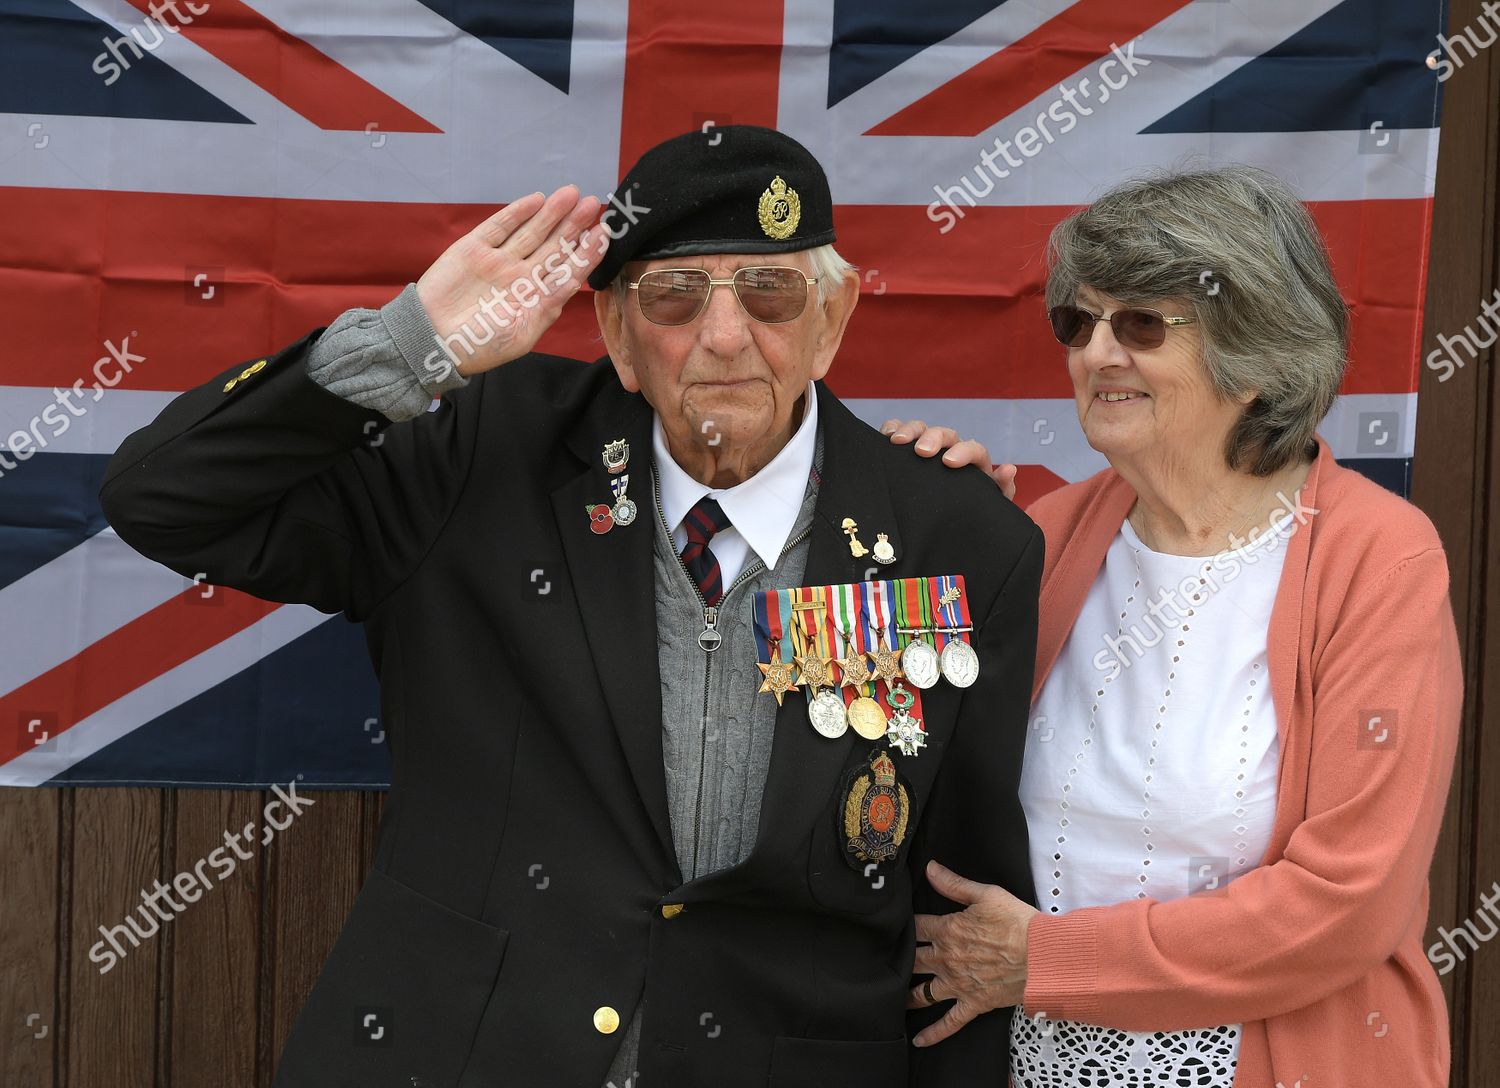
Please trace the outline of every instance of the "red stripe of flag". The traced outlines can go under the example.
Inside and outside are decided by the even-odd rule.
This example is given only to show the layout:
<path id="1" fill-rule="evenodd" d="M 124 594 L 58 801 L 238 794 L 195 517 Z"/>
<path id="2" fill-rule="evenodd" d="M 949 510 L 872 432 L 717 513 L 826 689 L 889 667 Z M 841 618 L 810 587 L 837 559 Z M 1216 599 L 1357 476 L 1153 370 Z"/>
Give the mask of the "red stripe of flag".
<path id="1" fill-rule="evenodd" d="M 324 130 L 338 130 L 436 133 L 441 130 L 299 37 L 292 34 L 240 0 L 214 0 L 203 14 L 190 14 L 190 21 L 174 21 L 168 25 L 177 27 L 190 40 Z M 150 15 L 151 0 L 128 0 L 133 6 Z"/>
<path id="2" fill-rule="evenodd" d="M 722 3 L 700 0 L 630 0 L 621 136 L 621 175 L 646 150 L 665 139 L 698 128 L 711 120 L 715 125 L 754 124 L 774 127 L 777 123 L 784 12 L 783 0 L 762 0 L 750 3 Z"/>
<path id="3" fill-rule="evenodd" d="M 34 748 L 44 728 L 53 737 L 180 664 L 212 648 L 282 606 L 218 586 L 212 592 L 221 599 L 216 605 L 203 601 L 201 587 L 194 587 L 150 610 L 80 651 L 73 657 L 0 698 L 0 723 L 18 723 L 18 727 L 0 729 L 0 764 Z M 39 719 L 43 723 L 28 734 L 27 723 Z"/>
<path id="4" fill-rule="evenodd" d="M 121 388 L 177 391 L 285 345 L 351 306 L 379 306 L 417 276 L 455 239 L 493 211 L 491 206 L 286 200 L 13 188 L 0 190 L 9 228 L 0 234 L 0 296 L 7 298 L 10 338 L 25 347 L 5 360 L 4 384 L 50 387 L 92 381 L 90 368 L 108 341 L 130 335 L 130 351 L 147 356 L 121 382 Z M 840 251 L 863 268 L 864 294 L 829 380 L 843 397 L 1067 397 L 1061 359 L 1041 316 L 1046 235 L 1072 207 L 965 207 L 965 218 L 945 236 L 920 206 L 842 205 L 836 211 Z M 1310 206 L 1330 246 L 1341 288 L 1356 308 L 1346 393 L 1415 392 L 1431 203 L 1430 199 L 1323 202 Z M 541 343 L 541 350 L 590 360 L 602 354 L 590 298 L 576 299 Z M 217 294 L 205 302 L 191 285 L 192 270 L 216 266 Z"/>
<path id="5" fill-rule="evenodd" d="M 1190 4 L 1191 0 L 1137 0 L 1125 5 L 1116 0 L 1082 0 L 868 131 L 867 136 L 976 136 L 1087 66 L 1137 38 L 1164 19 Z"/>

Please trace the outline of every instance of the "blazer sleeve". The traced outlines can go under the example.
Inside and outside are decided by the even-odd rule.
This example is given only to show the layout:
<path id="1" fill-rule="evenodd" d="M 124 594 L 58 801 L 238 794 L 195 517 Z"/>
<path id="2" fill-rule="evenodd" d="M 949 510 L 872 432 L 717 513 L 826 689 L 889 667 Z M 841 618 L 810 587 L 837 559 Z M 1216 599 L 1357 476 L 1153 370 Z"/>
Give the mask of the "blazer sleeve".
<path id="1" fill-rule="evenodd" d="M 320 328 L 266 359 L 237 365 L 172 400 L 151 424 L 129 435 L 108 464 L 98 498 L 112 529 L 137 551 L 191 579 L 232 587 L 266 600 L 303 603 L 360 621 L 411 572 L 435 541 L 462 490 L 473 460 L 482 381 L 456 391 L 436 410 L 400 424 L 325 389 L 307 375 L 307 352 L 324 330 Z"/>
<path id="2" fill-rule="evenodd" d="M 1305 818 L 1292 833 L 1281 859 L 1236 878 L 1221 891 L 1162 902 L 1147 899 L 1033 917 L 1028 928 L 1028 979 L 1024 1002 L 1029 1011 L 1129 1030 L 1175 1030 L 1265 1019 L 1315 1002 L 1352 984 L 1391 956 L 1422 906 L 1456 750 L 1462 699 L 1459 647 L 1449 599 L 1446 560 L 1440 547 L 1430 547 L 1353 589 L 1330 635 L 1312 659 L 1312 736 Z M 1390 732 L 1379 744 L 1367 738 L 1365 724 L 1377 714 Z"/>
<path id="3" fill-rule="evenodd" d="M 1029 860 L 1029 840 L 1019 793 L 1035 657 L 1039 591 L 1045 546 L 1042 532 L 1028 520 L 1025 542 L 979 632 L 978 654 L 984 663 L 979 679 L 964 693 L 951 746 L 945 754 L 909 857 L 915 913 L 941 915 L 962 909 L 933 890 L 924 871 L 932 858 L 969 879 L 1000 886 L 1031 905 L 1036 901 Z M 935 1046 L 910 1048 L 911 1088 L 991 1088 L 1002 1083 L 1008 1064 L 1010 1008 L 984 1013 Z M 949 1005 L 907 1011 L 909 1038 L 940 1018 Z"/>

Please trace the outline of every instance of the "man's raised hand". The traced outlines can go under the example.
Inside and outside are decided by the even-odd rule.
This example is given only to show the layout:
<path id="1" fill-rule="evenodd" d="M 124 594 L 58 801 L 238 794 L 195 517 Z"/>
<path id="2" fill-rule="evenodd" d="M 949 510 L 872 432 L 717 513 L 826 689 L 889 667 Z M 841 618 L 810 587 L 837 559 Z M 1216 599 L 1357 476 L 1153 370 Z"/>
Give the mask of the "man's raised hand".
<path id="1" fill-rule="evenodd" d="M 418 295 L 426 315 L 456 361 L 459 373 L 468 376 L 488 370 L 528 353 L 557 318 L 565 302 L 579 290 L 605 253 L 610 237 L 598 220 L 601 206 L 595 196 L 581 197 L 576 187 L 568 185 L 545 197 L 538 192 L 514 201 L 453 243 L 417 281 Z"/>

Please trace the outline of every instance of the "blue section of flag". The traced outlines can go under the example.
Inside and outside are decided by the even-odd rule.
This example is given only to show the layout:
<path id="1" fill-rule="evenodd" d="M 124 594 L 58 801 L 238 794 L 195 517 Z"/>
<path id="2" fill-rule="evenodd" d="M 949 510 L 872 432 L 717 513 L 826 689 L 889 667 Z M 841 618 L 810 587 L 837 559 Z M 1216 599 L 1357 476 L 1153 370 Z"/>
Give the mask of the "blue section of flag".
<path id="1" fill-rule="evenodd" d="M 574 0 L 422 0 L 423 4 L 461 29 L 509 57 L 564 93 L 569 91 L 574 17 Z"/>
<path id="2" fill-rule="evenodd" d="M 145 45 L 154 47 L 165 32 L 142 12 L 120 31 L 65 0 L 0 0 L 0 112 L 27 115 L 43 114 L 242 123 L 250 120 L 157 58 Z M 44 123 L 32 142 L 45 135 Z"/>
<path id="3" fill-rule="evenodd" d="M 343 788 L 383 788 L 390 783 L 389 749 L 380 736 L 378 689 L 361 628 L 335 616 L 239 673 L 143 725 L 47 782 L 51 785 L 175 785 L 215 787 L 284 785 L 298 780 L 309 786 L 331 784 Z"/>
<path id="4" fill-rule="evenodd" d="M 1374 482 L 1404 498 L 1410 499 L 1413 460 L 1409 458 L 1338 458 L 1337 462 L 1342 466 L 1361 473 Z"/>
<path id="5" fill-rule="evenodd" d="M 1144 133 L 1351 131 L 1368 130 L 1378 122 L 1387 130 L 1436 127 L 1439 117 L 1436 74 L 1426 66 L 1426 56 L 1437 48 L 1436 36 L 1444 27 L 1444 14 L 1438 6 L 1403 0 L 1346 0 L 1301 30 L 1145 129 Z"/>
<path id="6" fill-rule="evenodd" d="M 950 36 L 1001 5 L 994 0 L 933 0 L 919 4 L 908 0 L 835 0 L 832 47 L 829 58 L 828 104 L 829 108 L 887 73 L 922 50 Z"/>
<path id="7" fill-rule="evenodd" d="M 17 462 L 7 447 L 0 447 L 0 455 L 16 467 L 7 470 L 0 463 L 0 590 L 55 559 L 108 526 L 96 497 L 109 459 L 107 455 L 34 453 L 29 459 Z"/>

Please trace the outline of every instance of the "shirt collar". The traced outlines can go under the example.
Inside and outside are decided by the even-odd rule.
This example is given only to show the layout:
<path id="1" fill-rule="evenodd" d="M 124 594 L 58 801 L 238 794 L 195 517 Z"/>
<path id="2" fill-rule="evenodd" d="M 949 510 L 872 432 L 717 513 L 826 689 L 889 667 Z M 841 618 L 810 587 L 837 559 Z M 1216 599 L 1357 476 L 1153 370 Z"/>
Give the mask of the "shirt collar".
<path id="1" fill-rule="evenodd" d="M 769 463 L 749 478 L 727 489 L 714 489 L 694 479 L 679 466 L 669 453 L 659 413 L 653 413 L 653 449 L 661 493 L 661 510 L 670 529 L 676 529 L 691 508 L 706 495 L 714 496 L 736 529 L 769 569 L 773 569 L 794 527 L 803 502 L 814 459 L 817 422 L 817 393 L 811 380 L 806 388 L 804 416 L 793 436 Z"/>

